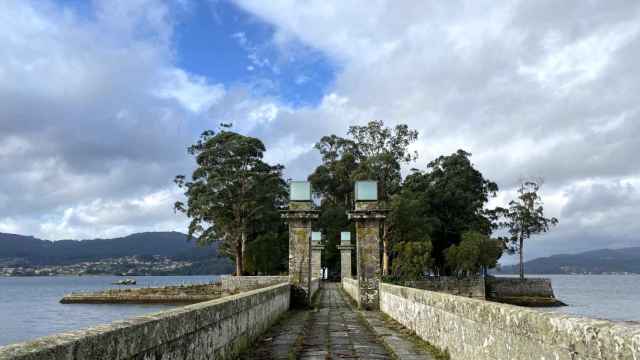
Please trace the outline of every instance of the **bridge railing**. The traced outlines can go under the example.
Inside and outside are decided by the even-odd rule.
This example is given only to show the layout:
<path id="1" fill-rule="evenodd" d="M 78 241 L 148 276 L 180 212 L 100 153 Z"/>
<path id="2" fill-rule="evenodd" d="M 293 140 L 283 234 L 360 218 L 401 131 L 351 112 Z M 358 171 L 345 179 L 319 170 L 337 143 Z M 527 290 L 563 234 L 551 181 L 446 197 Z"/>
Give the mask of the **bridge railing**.
<path id="1" fill-rule="evenodd" d="M 640 359 L 640 325 L 615 323 L 611 321 L 582 318 L 454 295 L 382 283 L 380 287 L 380 310 L 416 333 L 419 337 L 440 348 L 448 350 L 452 359 L 466 360 L 513 359 L 525 360 L 542 359 L 578 359 L 599 360 Z"/>
<path id="2" fill-rule="evenodd" d="M 359 297 L 359 289 L 358 280 L 354 278 L 342 278 L 342 286 L 346 293 L 356 302 L 358 301 Z"/>

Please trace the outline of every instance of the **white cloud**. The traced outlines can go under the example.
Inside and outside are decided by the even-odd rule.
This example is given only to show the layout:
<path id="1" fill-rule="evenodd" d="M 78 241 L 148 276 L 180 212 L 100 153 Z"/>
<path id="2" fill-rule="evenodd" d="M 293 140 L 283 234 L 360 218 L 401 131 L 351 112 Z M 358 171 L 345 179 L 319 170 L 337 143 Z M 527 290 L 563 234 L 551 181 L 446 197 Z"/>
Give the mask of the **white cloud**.
<path id="1" fill-rule="evenodd" d="M 267 103 L 259 106 L 251 110 L 248 115 L 248 119 L 252 122 L 257 123 L 264 123 L 264 122 L 268 123 L 273 121 L 277 116 L 279 111 L 278 106 L 272 103 Z"/>
<path id="2" fill-rule="evenodd" d="M 531 243 L 530 255 L 543 255 L 550 252 L 583 249 L 625 243 L 638 232 L 631 224 L 630 215 L 619 197 L 598 209 L 583 205 L 585 215 L 576 219 L 567 209 L 598 201 L 593 195 L 604 188 L 586 188 L 575 185 L 587 181 L 600 181 L 639 208 L 639 198 L 614 186 L 620 179 L 640 176 L 640 165 L 635 154 L 640 153 L 640 79 L 636 64 L 640 58 L 640 6 L 622 0 L 605 4 L 570 1 L 559 3 L 551 1 L 498 3 L 490 1 L 419 2 L 363 1 L 336 4 L 323 1 L 265 3 L 251 0 L 236 0 L 237 4 L 277 27 L 273 42 L 286 49 L 286 42 L 300 41 L 327 54 L 340 66 L 333 85 L 318 106 L 281 110 L 270 127 L 258 127 L 253 131 L 274 145 L 286 128 L 300 148 L 298 159 L 281 156 L 297 168 L 288 170 L 304 178 L 317 164 L 306 160 L 314 152 L 309 146 L 326 133 L 344 135 L 348 125 L 381 118 L 388 124 L 406 123 L 421 131 L 420 142 L 413 147 L 420 151 L 421 160 L 412 166 L 423 167 L 431 158 L 463 148 L 475 154 L 472 159 L 485 176 L 498 182 L 504 191 L 494 203 L 505 203 L 515 195 L 513 187 L 522 176 L 544 177 L 548 215 L 560 217 L 561 226 L 549 235 Z"/>
<path id="3" fill-rule="evenodd" d="M 531 76 L 544 87 L 561 95 L 568 94 L 573 88 L 582 86 L 591 81 L 597 79 L 611 61 L 613 56 L 617 50 L 638 36 L 640 29 L 637 22 L 625 23 L 602 30 L 582 39 L 565 45 L 557 44 L 557 34 L 551 33 L 543 40 L 545 49 L 547 53 L 546 57 L 537 64 L 529 65 L 520 65 L 519 72 L 524 75 Z"/>
<path id="4" fill-rule="evenodd" d="M 0 104 L 0 221 L 0 230 L 34 235 L 50 239 L 104 236 L 148 229 L 185 229 L 185 218 L 172 214 L 171 207 L 174 198 L 161 195 L 173 188 L 172 180 L 175 175 L 189 170 L 191 163 L 185 148 L 204 127 L 209 127 L 206 110 L 224 96 L 224 87 L 175 66 L 172 41 L 175 13 L 174 5 L 158 0 L 136 1 L 95 1 L 93 16 L 83 17 L 57 3 L 48 1 L 0 1 Z"/>
<path id="5" fill-rule="evenodd" d="M 180 198 L 180 194 L 176 191 L 170 190 L 159 190 L 159 191 L 143 195 L 139 198 L 134 198 L 119 200 L 95 199 L 87 203 L 80 203 L 74 206 L 63 209 L 48 216 L 48 219 L 39 225 L 35 232 L 46 239 L 82 239 L 100 237 L 104 238 L 124 236 L 134 232 L 145 231 L 184 231 L 185 218 L 173 212 L 170 205 Z"/>
<path id="6" fill-rule="evenodd" d="M 205 77 L 195 75 L 191 75 L 181 69 L 174 68 L 164 72 L 165 83 L 161 88 L 153 93 L 162 98 L 172 98 L 177 100 L 187 109 L 195 113 L 199 113 L 207 110 L 217 102 L 224 96 L 225 91 L 223 86 L 219 84 L 209 84 Z"/>

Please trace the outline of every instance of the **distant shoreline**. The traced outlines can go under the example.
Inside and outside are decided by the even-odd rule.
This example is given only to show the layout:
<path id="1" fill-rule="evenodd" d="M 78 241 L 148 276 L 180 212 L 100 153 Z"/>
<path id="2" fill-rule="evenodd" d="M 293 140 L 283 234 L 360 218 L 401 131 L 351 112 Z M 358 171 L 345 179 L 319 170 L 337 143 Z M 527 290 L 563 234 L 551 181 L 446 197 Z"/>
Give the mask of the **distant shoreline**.
<path id="1" fill-rule="evenodd" d="M 572 276 L 635 276 L 640 275 L 640 273 L 634 273 L 628 272 L 626 273 L 529 273 L 525 274 L 525 278 L 535 276 L 557 275 Z M 518 276 L 518 273 L 490 273 L 491 276 Z"/>
<path id="2" fill-rule="evenodd" d="M 230 274 L 193 274 L 189 275 L 179 274 L 140 274 L 132 275 L 128 274 L 124 276 L 115 274 L 82 274 L 84 275 L 76 274 L 62 274 L 58 275 L 0 275 L 0 278 L 33 278 L 40 277 L 38 278 L 67 277 L 99 277 L 103 276 L 126 277 L 160 277 L 177 276 L 181 277 L 190 276 L 198 277 L 205 276 L 217 276 L 232 275 Z"/>

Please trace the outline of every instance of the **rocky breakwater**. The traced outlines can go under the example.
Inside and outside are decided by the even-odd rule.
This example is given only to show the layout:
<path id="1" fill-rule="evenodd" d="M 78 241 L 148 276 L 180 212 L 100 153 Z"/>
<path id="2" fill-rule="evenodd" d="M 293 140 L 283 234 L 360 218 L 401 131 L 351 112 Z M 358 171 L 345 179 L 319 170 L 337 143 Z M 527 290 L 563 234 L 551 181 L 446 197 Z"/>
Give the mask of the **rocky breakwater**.
<path id="1" fill-rule="evenodd" d="M 59 303 L 68 304 L 80 303 L 101 304 L 191 304 L 216 299 L 231 294 L 231 292 L 223 291 L 220 284 L 204 284 L 198 285 L 166 286 L 167 287 L 149 288 L 111 289 L 97 292 L 77 293 L 72 293 L 64 296 Z"/>
<path id="2" fill-rule="evenodd" d="M 485 279 L 486 287 L 487 300 L 499 302 L 514 305 L 529 307 L 545 307 L 566 306 L 566 304 L 555 297 L 550 279 L 546 278 L 526 278 L 528 279 L 497 277 L 490 276 Z"/>

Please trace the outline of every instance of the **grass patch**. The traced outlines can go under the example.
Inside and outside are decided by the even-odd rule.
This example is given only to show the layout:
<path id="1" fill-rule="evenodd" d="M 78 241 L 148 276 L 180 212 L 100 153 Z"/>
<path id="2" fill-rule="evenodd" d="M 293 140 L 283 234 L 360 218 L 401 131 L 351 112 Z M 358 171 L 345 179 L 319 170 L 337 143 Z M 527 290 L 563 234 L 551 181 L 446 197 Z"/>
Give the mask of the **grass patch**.
<path id="1" fill-rule="evenodd" d="M 491 301 L 520 306 L 525 307 L 554 307 L 567 306 L 567 304 L 557 299 L 549 297 L 517 296 L 519 297 L 502 297 L 494 299 L 491 299 Z"/>

